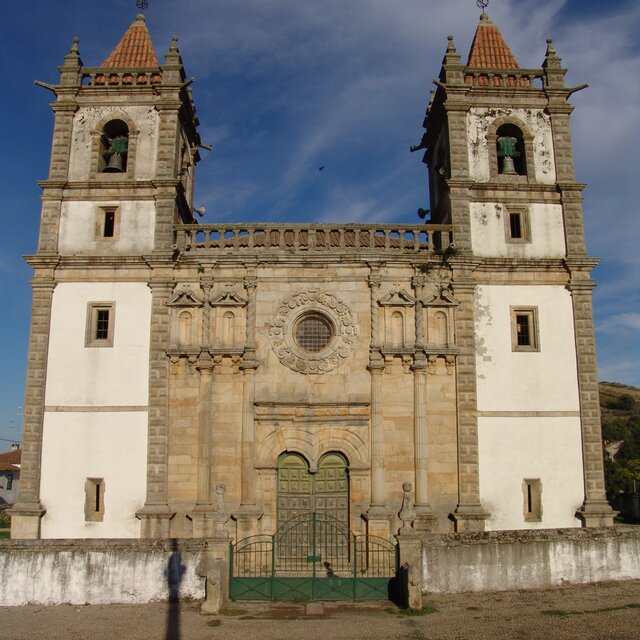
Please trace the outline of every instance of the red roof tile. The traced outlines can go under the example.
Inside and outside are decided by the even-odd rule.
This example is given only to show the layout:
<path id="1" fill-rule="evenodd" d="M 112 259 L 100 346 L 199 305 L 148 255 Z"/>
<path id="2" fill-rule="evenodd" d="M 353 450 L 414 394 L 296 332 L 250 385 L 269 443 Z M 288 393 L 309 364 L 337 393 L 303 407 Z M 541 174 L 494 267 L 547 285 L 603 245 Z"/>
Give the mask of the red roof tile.
<path id="1" fill-rule="evenodd" d="M 502 35 L 495 24 L 491 22 L 486 14 L 482 14 L 471 48 L 468 61 L 467 66 L 471 68 L 502 69 L 515 69 L 519 68 L 518 62 L 505 41 Z"/>
<path id="2" fill-rule="evenodd" d="M 0 453 L 0 471 L 20 471 L 19 466 L 21 462 L 22 449 L 17 449 L 4 453 Z"/>
<path id="3" fill-rule="evenodd" d="M 101 65 L 102 68 L 134 68 L 157 67 L 158 62 L 150 35 L 146 26 L 144 16 L 140 14 L 132 24 L 116 46 L 110 54 Z"/>

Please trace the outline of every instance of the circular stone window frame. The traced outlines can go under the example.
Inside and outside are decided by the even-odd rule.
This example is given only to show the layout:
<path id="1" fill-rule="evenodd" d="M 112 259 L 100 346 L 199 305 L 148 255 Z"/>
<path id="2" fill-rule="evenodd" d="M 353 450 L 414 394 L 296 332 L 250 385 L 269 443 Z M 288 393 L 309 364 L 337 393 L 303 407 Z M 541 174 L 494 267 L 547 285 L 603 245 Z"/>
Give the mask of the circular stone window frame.
<path id="1" fill-rule="evenodd" d="M 272 348 L 281 363 L 296 372 L 306 375 L 320 375 L 336 369 L 349 357 L 355 346 L 357 331 L 351 311 L 336 295 L 322 291 L 314 290 L 299 292 L 285 299 L 279 306 L 271 322 L 269 335 Z M 296 327 L 305 315 L 319 314 L 327 320 L 332 329 L 332 337 L 324 348 L 317 352 L 307 351 L 298 344 L 295 335 Z"/>

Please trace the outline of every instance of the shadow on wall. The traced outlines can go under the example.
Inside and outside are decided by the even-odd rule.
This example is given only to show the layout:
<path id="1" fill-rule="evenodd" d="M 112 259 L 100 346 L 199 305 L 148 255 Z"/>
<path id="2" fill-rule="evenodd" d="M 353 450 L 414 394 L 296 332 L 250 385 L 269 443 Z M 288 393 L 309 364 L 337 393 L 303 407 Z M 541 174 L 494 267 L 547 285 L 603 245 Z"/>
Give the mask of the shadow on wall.
<path id="1" fill-rule="evenodd" d="M 165 572 L 169 594 L 167 624 L 165 640 L 180 640 L 180 587 L 186 568 L 182 563 L 181 557 L 176 539 L 172 539 L 172 552 L 169 558 Z"/>

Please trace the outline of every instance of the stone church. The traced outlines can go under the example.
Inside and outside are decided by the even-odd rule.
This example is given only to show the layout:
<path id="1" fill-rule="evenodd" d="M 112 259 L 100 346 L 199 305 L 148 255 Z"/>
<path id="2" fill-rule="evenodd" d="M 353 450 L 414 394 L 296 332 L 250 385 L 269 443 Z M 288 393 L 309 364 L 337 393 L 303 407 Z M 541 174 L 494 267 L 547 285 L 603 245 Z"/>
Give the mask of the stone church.
<path id="1" fill-rule="evenodd" d="M 233 539 L 272 532 L 294 516 L 307 512 L 327 514 L 357 532 L 389 537 L 398 529 L 404 483 L 411 483 L 416 531 L 463 531 L 606 526 L 615 515 L 605 501 L 592 310 L 592 271 L 597 261 L 586 254 L 580 183 L 575 179 L 569 125 L 572 92 L 551 39 L 541 68 L 521 68 L 496 26 L 483 13 L 465 63 L 451 35 L 427 110 L 422 141 L 416 147 L 428 168 L 431 206 L 429 220 L 406 224 L 200 223 L 194 216 L 193 189 L 201 145 L 194 99 L 175 37 L 160 62 L 142 16 L 138 16 L 104 62 L 95 68 L 82 64 L 77 39 L 64 59 L 55 93 L 50 173 L 44 181 L 38 252 L 26 259 L 33 269 L 33 311 L 29 346 L 21 488 L 13 513 L 13 538 L 174 538 L 211 536 L 222 509 L 231 516 L 225 526 Z"/>

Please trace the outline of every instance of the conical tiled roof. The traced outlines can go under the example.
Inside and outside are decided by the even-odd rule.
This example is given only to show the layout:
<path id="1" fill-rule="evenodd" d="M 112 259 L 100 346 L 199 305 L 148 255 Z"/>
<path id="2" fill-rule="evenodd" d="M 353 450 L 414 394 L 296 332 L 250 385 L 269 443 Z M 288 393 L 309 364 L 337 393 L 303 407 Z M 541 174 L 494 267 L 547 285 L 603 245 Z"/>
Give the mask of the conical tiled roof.
<path id="1" fill-rule="evenodd" d="M 519 68 L 518 62 L 508 46 L 496 25 L 489 20 L 487 14 L 483 13 L 480 19 L 471 48 L 467 65 L 468 67 L 476 69 L 515 69 Z"/>
<path id="2" fill-rule="evenodd" d="M 158 62 L 151 38 L 146 25 L 144 16 L 139 14 L 114 49 L 101 65 L 102 68 L 135 68 L 158 67 Z"/>

